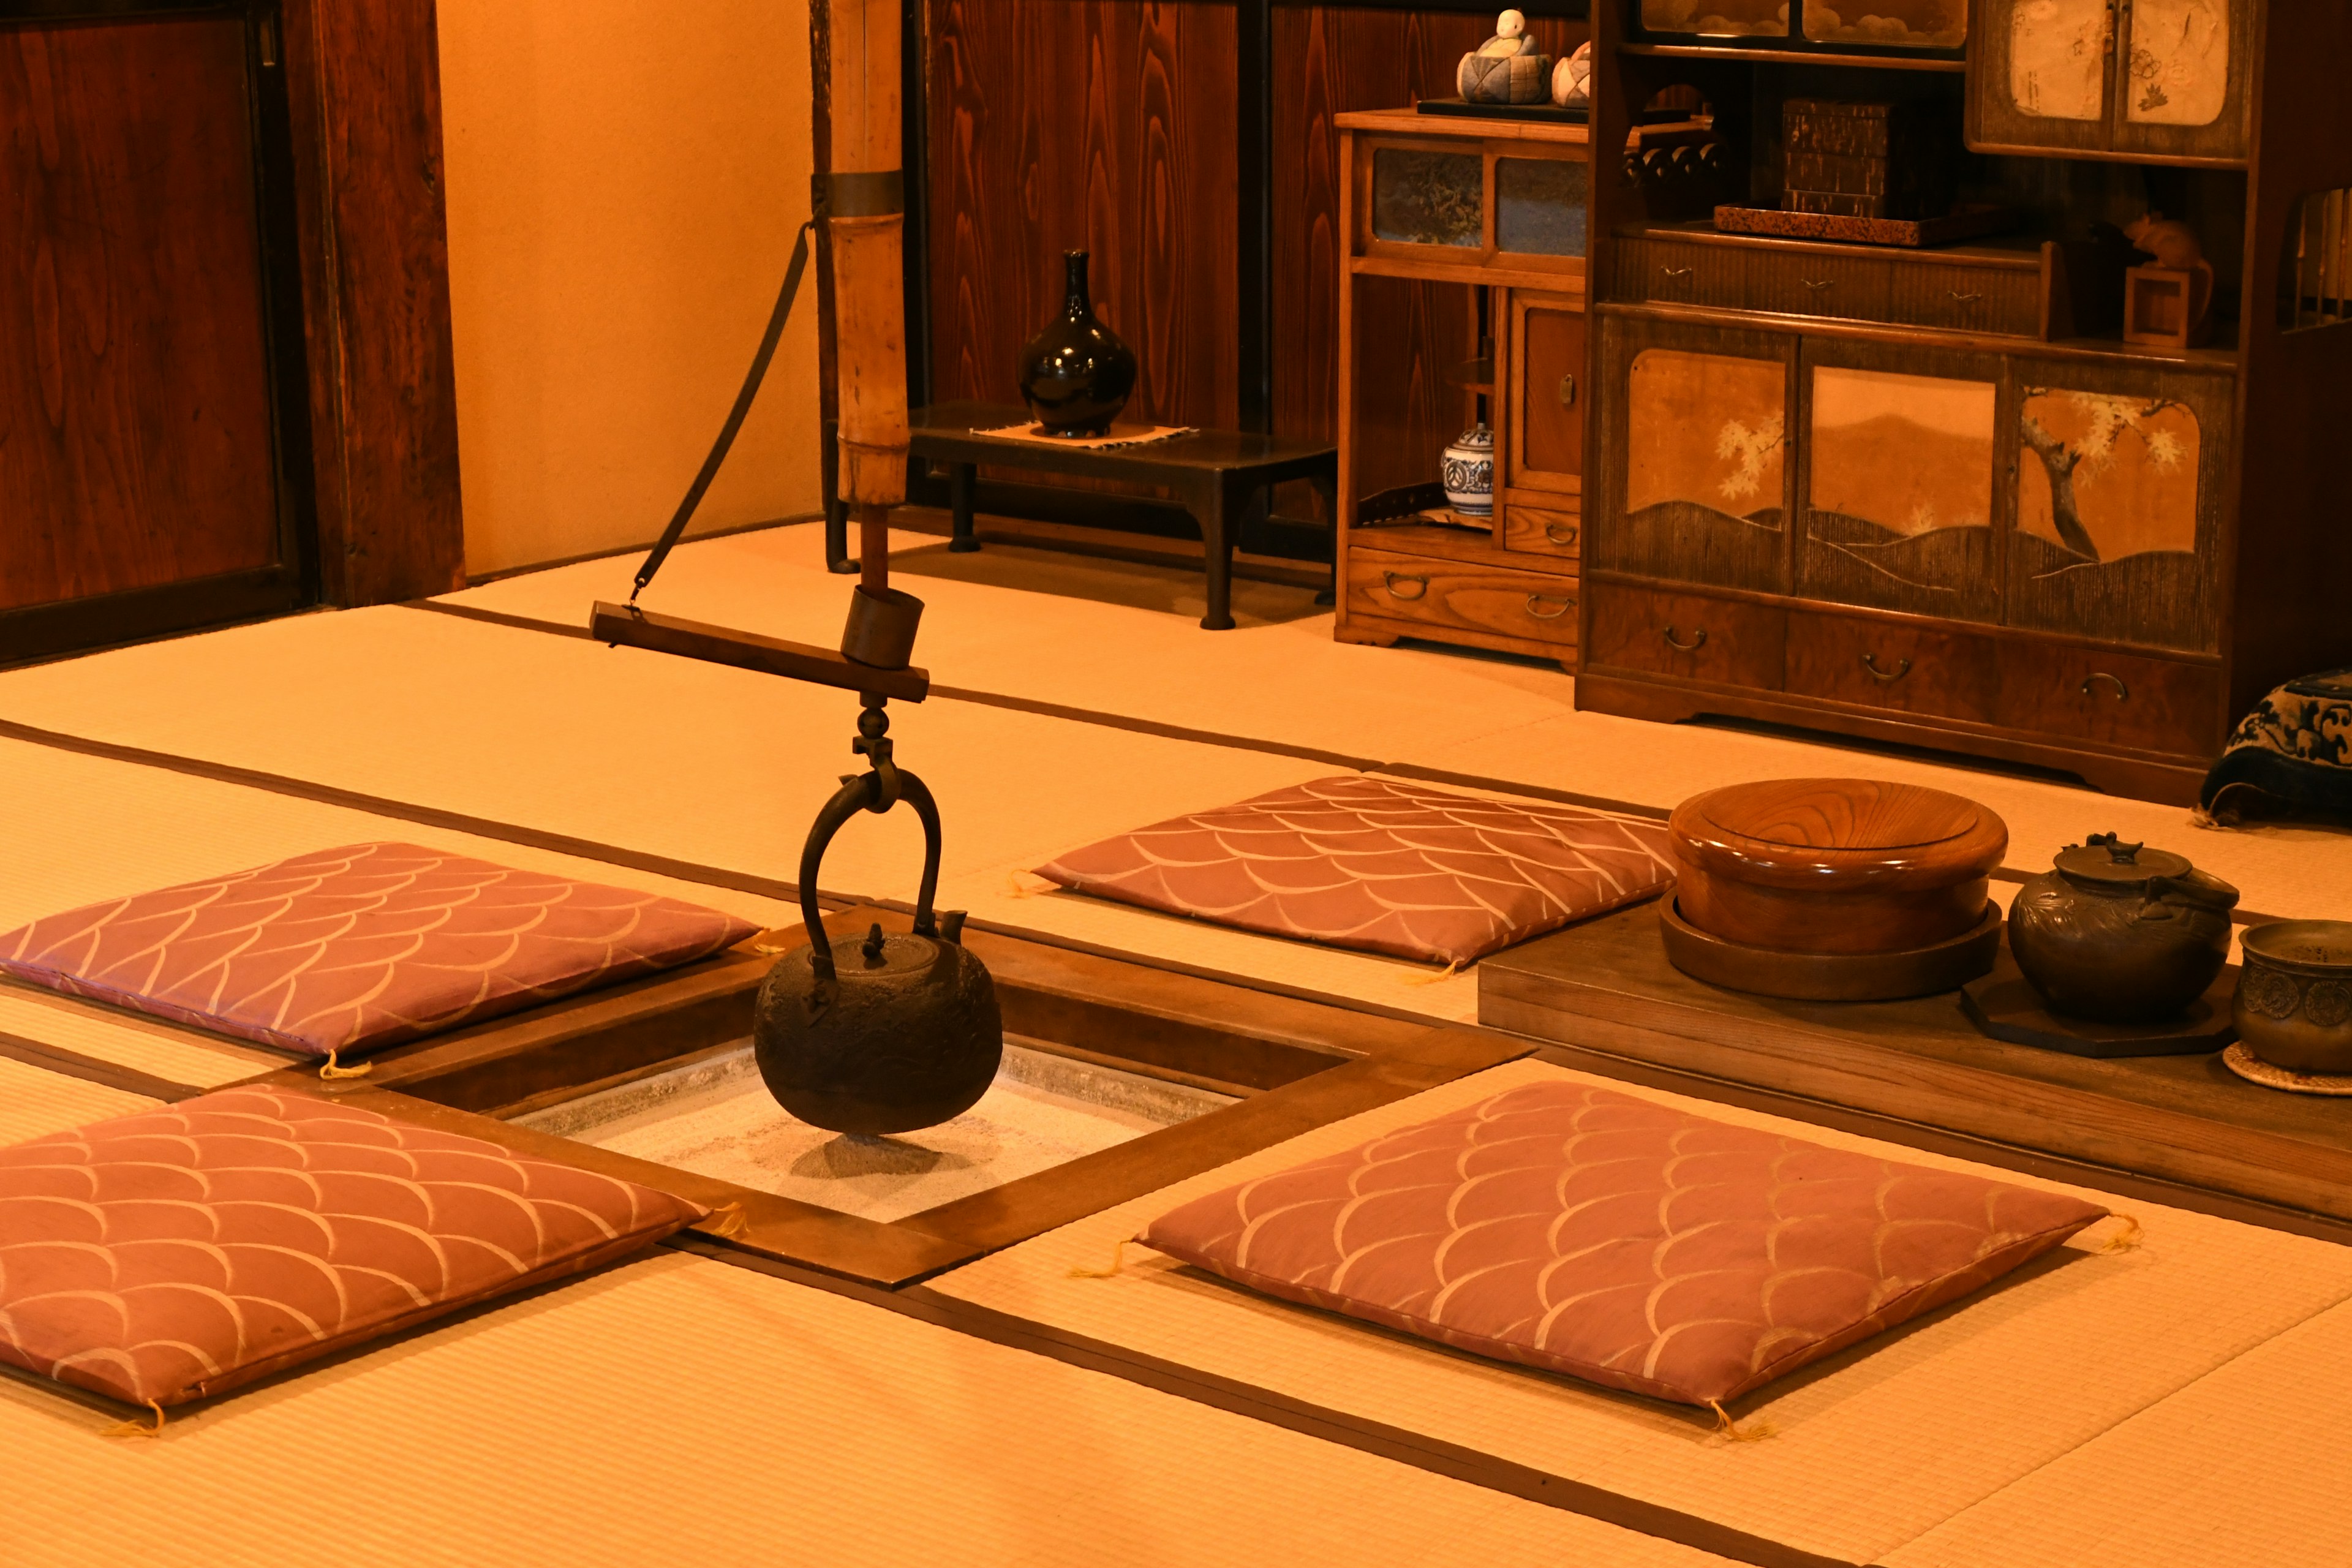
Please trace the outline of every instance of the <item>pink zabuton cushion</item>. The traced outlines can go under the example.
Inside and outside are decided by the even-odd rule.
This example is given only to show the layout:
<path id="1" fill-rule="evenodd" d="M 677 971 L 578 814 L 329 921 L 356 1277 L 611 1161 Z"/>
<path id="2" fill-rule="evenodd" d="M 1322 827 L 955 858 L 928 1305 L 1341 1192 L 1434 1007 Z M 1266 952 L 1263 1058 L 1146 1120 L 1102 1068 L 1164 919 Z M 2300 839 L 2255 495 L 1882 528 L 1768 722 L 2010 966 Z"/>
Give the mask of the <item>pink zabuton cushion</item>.
<path id="1" fill-rule="evenodd" d="M 297 1092 L 242 1087 L 0 1149 L 0 1359 L 36 1373 L 133 1403 L 168 1405 L 221 1393 L 284 1368 L 445 1314 L 474 1301 L 596 1267 L 696 1222 L 709 1211 L 656 1191 Z"/>
<path id="2" fill-rule="evenodd" d="M 591 988 L 709 957 L 754 933 L 756 926 L 718 910 L 655 894 L 515 868 L 403 843 L 373 843 L 319 851 L 205 881 L 188 883 L 51 915 L 0 937 L 0 974 L 304 1054 L 355 1053 L 497 1016 Z"/>
<path id="3" fill-rule="evenodd" d="M 1454 1347 L 1690 1405 L 1726 1401 L 1976 1289 L 2054 1247 L 2108 1211 L 2068 1196 L 1834 1150 L 1718 1122 L 1610 1090 L 1565 1082 L 1517 1088 L 1455 1114 L 1392 1132 L 1359 1148 L 1202 1197 L 1155 1219 L 1141 1239 L 1151 1247 L 1275 1296 L 1351 1315 Z"/>
<path id="4" fill-rule="evenodd" d="M 1496 800 L 1361 775 L 1339 775 L 1274 792 L 1238 804 L 1143 827 L 1063 855 L 1035 873 L 1067 889 L 1255 931 L 1423 960 L 1465 963 L 1521 940 L 1658 894 L 1672 880 L 1674 867 L 1664 824 L 1575 807 Z"/>

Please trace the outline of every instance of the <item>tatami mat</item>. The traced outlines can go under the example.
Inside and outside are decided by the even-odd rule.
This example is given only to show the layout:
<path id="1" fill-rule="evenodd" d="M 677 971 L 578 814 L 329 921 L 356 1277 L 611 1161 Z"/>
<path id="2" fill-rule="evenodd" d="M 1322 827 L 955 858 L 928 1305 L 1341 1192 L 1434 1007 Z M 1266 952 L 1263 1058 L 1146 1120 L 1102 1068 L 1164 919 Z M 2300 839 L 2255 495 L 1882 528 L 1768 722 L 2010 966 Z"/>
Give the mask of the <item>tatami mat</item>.
<path id="1" fill-rule="evenodd" d="M 1101 1268 L 1120 1239 L 1187 1198 L 1352 1144 L 1530 1081 L 1583 1076 L 1520 1061 L 1336 1124 L 943 1276 L 931 1288 L 963 1300 L 1675 1509 L 1836 1559 L 1865 1563 L 1905 1543 L 2273 1336 L 2352 1296 L 2352 1249 L 2183 1212 L 2118 1203 L 2146 1226 L 2145 1246 L 2126 1253 L 2098 1250 L 2117 1227 L 2105 1224 L 1990 1293 L 1775 1386 L 1737 1413 L 1778 1428 L 1769 1441 L 1732 1445 L 1713 1435 L 1707 1415 L 1452 1353 L 1345 1320 L 1256 1297 L 1133 1247 L 1124 1271 L 1108 1279 L 1072 1279 L 1072 1268 Z M 1959 1163 L 1722 1106 L 1616 1085 L 1709 1116 L 1927 1164 L 1975 1170 Z"/>
<path id="2" fill-rule="evenodd" d="M 927 602 L 921 651 L 937 681 L 1140 719 L 1666 808 L 1704 789 L 1750 779 L 1854 773 L 1927 784 L 1986 802 L 2011 827 L 2011 866 L 2040 871 L 2061 846 L 2105 830 L 2176 849 L 2242 888 L 2247 907 L 2284 917 L 2352 913 L 2352 836 L 2329 828 L 2269 825 L 2228 832 L 2193 827 L 2186 809 L 2111 797 L 2072 786 L 1713 726 L 1663 725 L 1574 710 L 1572 679 L 1546 667 L 1411 647 L 1381 649 L 1334 643 L 1328 610 L 1227 633 L 1203 634 L 1183 612 L 1078 597 L 1077 567 L 1005 573 L 1001 584 L 1033 580 L 1051 593 L 928 577 L 927 571 L 963 571 L 935 537 L 895 534 L 899 567 Z M 700 542 L 678 549 L 645 598 L 651 608 L 777 635 L 829 643 L 845 580 L 823 571 L 821 531 L 811 524 Z M 452 596 L 450 602 L 578 625 L 593 597 L 624 598 L 638 558 L 627 555 L 510 579 Z M 1166 568 L 1120 568 L 1184 583 L 1190 576 Z"/>
<path id="3" fill-rule="evenodd" d="M 14 1568 L 80 1568 L 100 1561 L 173 1567 L 526 1563 L 716 1568 L 835 1562 L 1145 1565 L 1595 1563 L 1618 1568 L 1696 1568 L 1722 1560 L 724 1265 L 670 1253 L 176 1418 L 156 1440 L 101 1436 L 112 1420 L 15 1382 L 0 1386 L 0 1559 Z"/>
<path id="4" fill-rule="evenodd" d="M 2177 1564 L 2205 1568 L 2338 1568 L 2352 1562 L 2352 1526 L 2346 1522 L 2347 1498 L 2352 1498 L 2352 1444 L 2344 1437 L 2345 1411 L 2352 1406 L 2352 1308 L 2339 1307 L 2292 1329 L 1943 1524 L 1886 1558 L 1886 1568 L 2147 1568 Z"/>
<path id="5" fill-rule="evenodd" d="M 0 931 L 55 910 L 341 844 L 379 839 L 417 842 L 533 869 L 641 887 L 721 908 L 769 925 L 799 921 L 797 909 L 773 900 L 277 794 L 19 742 L 0 740 L 0 807 L 12 820 L 43 825 L 12 841 L 0 879 Z M 173 1080 L 205 1089 L 286 1065 L 283 1056 L 99 1006 L 53 998 L 28 988 L 0 984 L 0 1031 Z"/>
<path id="6" fill-rule="evenodd" d="M 50 1071 L 6 1058 L 0 1058 L 0 1147 L 13 1144 L 101 1120 L 152 1109 L 159 1101 Z"/>
<path id="7" fill-rule="evenodd" d="M 0 675 L 0 717 L 76 735 L 221 763 L 759 876 L 794 879 L 809 818 L 859 760 L 847 751 L 858 709 L 850 694 L 731 668 L 396 607 L 290 618 Z M 1219 930 L 1087 899 L 1014 897 L 1013 877 L 1076 846 L 1150 822 L 1329 774 L 1329 764 L 966 703 L 936 700 L 890 709 L 898 760 L 929 784 L 946 822 L 940 902 L 976 916 L 1450 1019 L 1474 1016 L 1476 987 L 1466 975 L 1432 985 L 1433 967 Z M 822 866 L 821 887 L 860 898 L 912 900 L 922 875 L 922 833 L 912 811 L 855 817 L 837 836 Z M 132 888 L 183 875 L 158 867 Z M 33 892 L 12 884 L 0 897 L 26 900 Z"/>

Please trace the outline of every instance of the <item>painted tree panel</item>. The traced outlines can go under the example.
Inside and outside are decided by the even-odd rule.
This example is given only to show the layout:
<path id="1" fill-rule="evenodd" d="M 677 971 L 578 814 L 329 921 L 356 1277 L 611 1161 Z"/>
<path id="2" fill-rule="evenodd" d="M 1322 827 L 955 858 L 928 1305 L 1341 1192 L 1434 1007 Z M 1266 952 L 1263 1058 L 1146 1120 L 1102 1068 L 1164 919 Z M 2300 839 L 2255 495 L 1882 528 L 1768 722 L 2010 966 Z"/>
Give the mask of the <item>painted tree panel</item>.
<path id="1" fill-rule="evenodd" d="M 1786 369 L 1782 362 L 1654 345 L 1634 353 L 1623 374 L 1624 420 L 1622 514 L 1606 528 L 1606 566 L 1677 581 L 1769 591 L 1779 589 L 1785 550 Z"/>
<path id="2" fill-rule="evenodd" d="M 1997 382 L 1822 364 L 1811 370 L 1804 541 L 1800 567 L 1801 589 L 1806 595 L 1853 604 L 1974 619 L 1991 619 L 1999 611 L 1994 530 Z"/>

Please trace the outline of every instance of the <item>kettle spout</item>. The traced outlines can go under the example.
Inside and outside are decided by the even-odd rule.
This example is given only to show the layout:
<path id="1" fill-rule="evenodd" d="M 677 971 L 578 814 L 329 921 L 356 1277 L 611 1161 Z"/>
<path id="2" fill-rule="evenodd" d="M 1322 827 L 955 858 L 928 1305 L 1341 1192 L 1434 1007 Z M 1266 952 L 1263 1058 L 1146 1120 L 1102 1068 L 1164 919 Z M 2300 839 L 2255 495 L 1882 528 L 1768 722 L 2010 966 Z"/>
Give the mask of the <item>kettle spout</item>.
<path id="1" fill-rule="evenodd" d="M 939 920 L 938 933 L 940 939 L 948 942 L 960 945 L 967 911 L 953 910 L 942 912 Z"/>

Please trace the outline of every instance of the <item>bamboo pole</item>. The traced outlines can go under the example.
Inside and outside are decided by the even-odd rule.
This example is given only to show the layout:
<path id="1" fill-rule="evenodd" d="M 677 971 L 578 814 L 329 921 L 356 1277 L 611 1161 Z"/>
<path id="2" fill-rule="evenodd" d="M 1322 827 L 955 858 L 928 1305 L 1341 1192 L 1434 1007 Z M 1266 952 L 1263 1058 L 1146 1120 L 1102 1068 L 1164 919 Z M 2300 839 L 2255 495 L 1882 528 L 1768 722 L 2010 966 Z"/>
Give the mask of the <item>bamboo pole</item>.
<path id="1" fill-rule="evenodd" d="M 839 492 L 858 521 L 863 588 L 878 594 L 887 586 L 887 516 L 906 498 L 908 442 L 903 288 L 904 214 L 894 211 L 829 215 L 826 221 L 834 268 L 837 351 Z M 898 0 L 834 0 L 831 11 L 831 171 L 835 175 L 895 174 L 901 167 L 900 16 Z"/>

